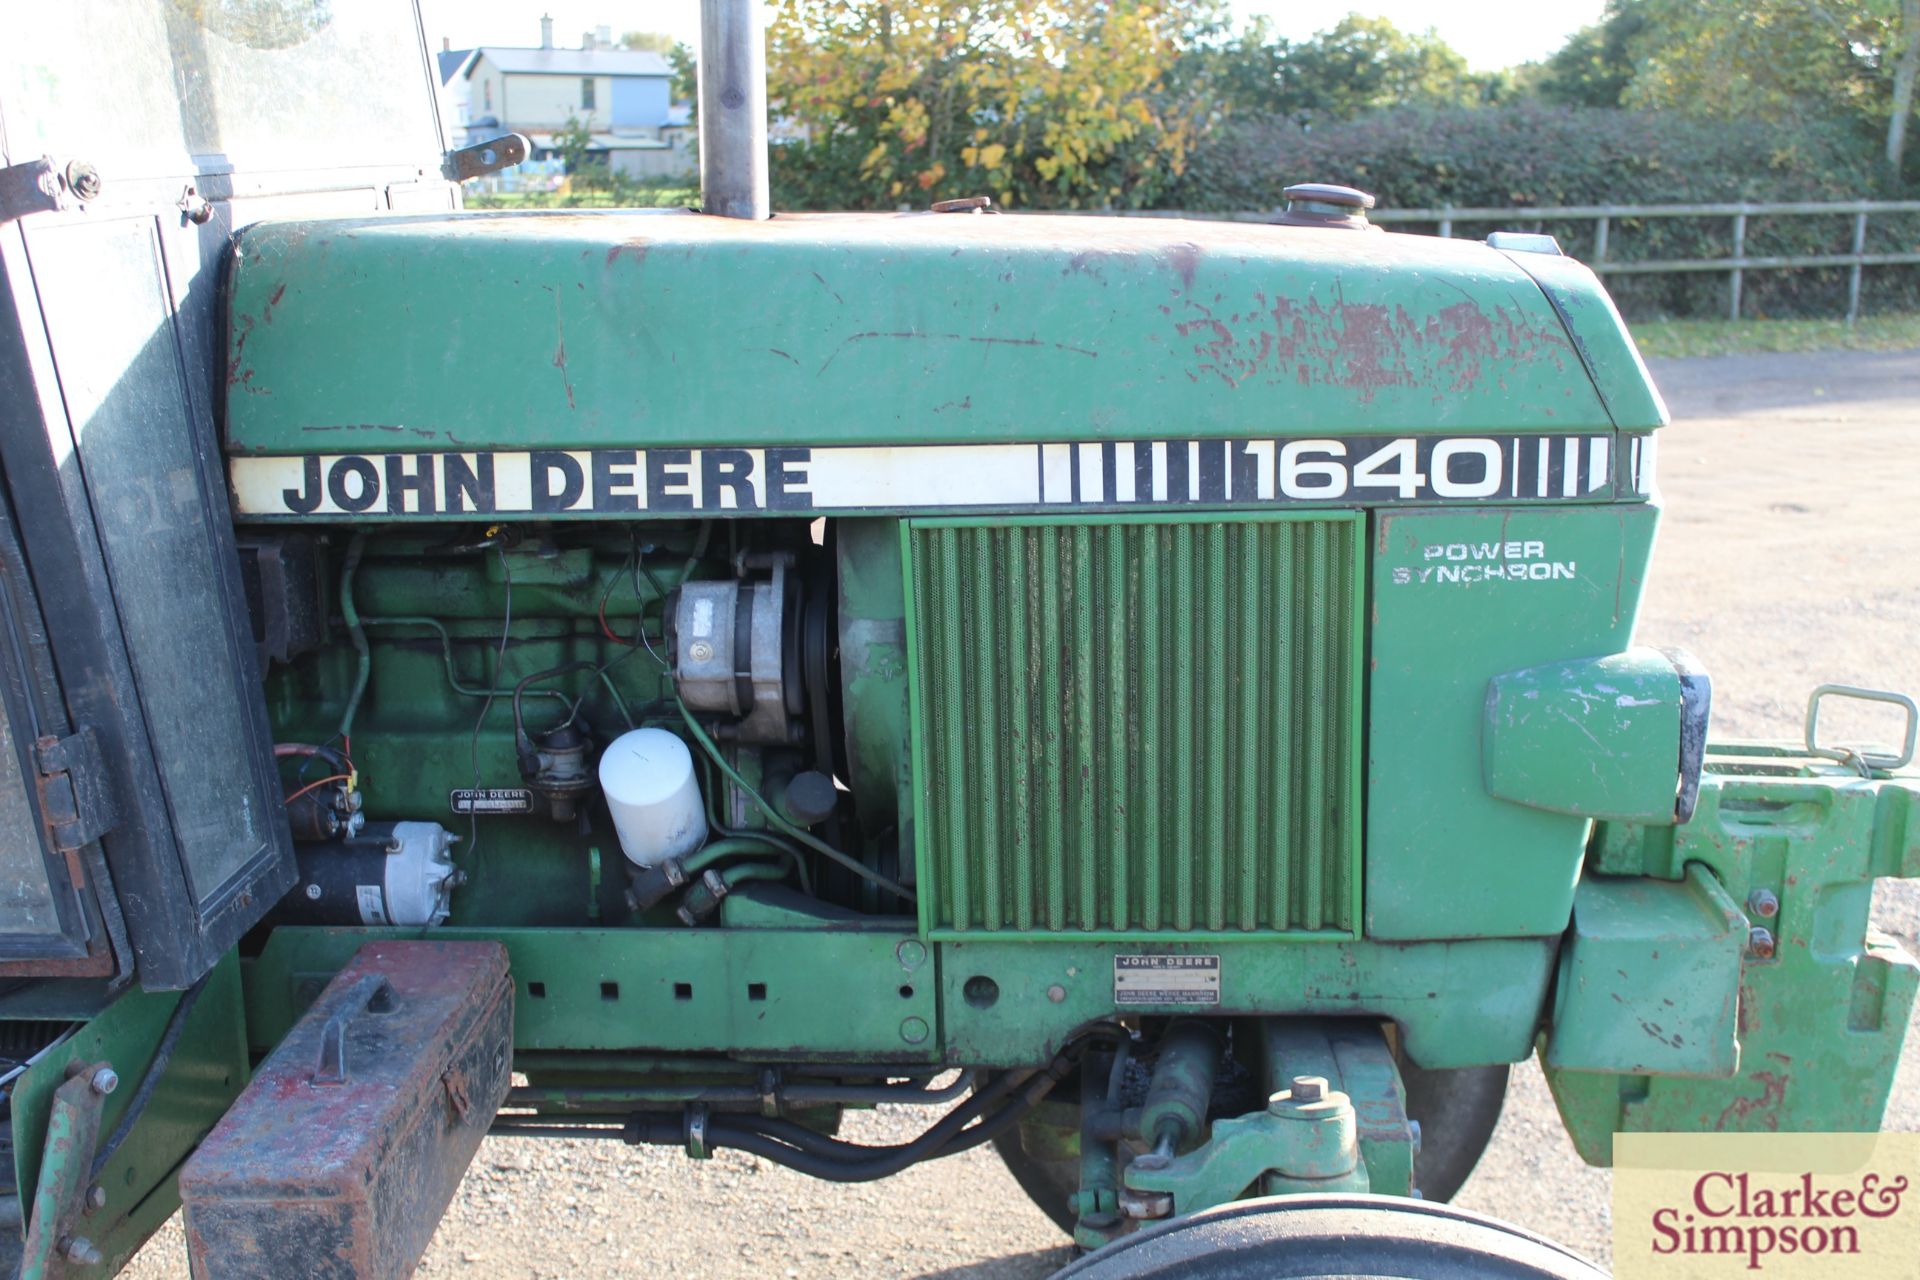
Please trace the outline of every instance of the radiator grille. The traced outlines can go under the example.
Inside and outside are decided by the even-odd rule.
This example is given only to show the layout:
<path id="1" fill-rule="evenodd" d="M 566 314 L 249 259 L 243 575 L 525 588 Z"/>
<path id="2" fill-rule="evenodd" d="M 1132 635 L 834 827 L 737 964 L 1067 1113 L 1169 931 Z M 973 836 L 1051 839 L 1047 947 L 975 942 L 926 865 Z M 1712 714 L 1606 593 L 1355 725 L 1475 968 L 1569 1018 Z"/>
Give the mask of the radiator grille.
<path id="1" fill-rule="evenodd" d="M 1362 533 L 1358 515 L 1322 514 L 1310 518 L 1198 516 L 1132 521 L 916 521 L 907 523 L 918 867 L 924 924 L 934 932 L 1353 932 L 1357 888 L 1359 707 L 1356 638 Z"/>

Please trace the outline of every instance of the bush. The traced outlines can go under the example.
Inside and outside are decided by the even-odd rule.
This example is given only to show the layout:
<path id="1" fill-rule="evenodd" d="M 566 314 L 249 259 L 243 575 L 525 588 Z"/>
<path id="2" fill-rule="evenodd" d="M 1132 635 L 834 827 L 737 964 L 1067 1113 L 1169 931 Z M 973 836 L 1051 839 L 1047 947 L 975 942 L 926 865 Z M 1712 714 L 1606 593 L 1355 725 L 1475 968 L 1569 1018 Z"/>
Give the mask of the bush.
<path id="1" fill-rule="evenodd" d="M 1371 191 L 1389 208 L 1810 201 L 1913 197 L 1885 180 L 1873 138 L 1846 124 L 1810 120 L 1793 125 L 1700 120 L 1666 113 L 1548 106 L 1528 102 L 1489 108 L 1390 111 L 1309 131 L 1288 120 L 1229 120 L 1204 142 L 1167 205 L 1213 211 L 1273 208 L 1283 203 L 1282 188 L 1295 181 L 1333 181 Z M 1614 261 L 1725 257 L 1731 249 L 1729 218 L 1614 219 L 1607 256 Z M 1725 315 L 1728 285 L 1725 272 L 1612 277 L 1608 281 L 1624 311 L 1636 317 Z M 1750 271 L 1744 281 L 1744 315 L 1830 316 L 1846 308 L 1847 270 Z M 1750 256 L 1846 252 L 1851 249 L 1852 217 L 1750 218 L 1745 245 Z M 1880 310 L 1920 307 L 1920 269 L 1877 267 L 1866 271 L 1863 305 Z M 1868 251 L 1920 248 L 1920 215 L 1879 215 L 1870 221 Z M 1508 227 L 1554 233 L 1571 254 L 1585 258 L 1592 253 L 1592 221 Z M 1494 225 L 1462 223 L 1455 233 L 1480 236 Z M 1395 229 L 1431 231 L 1435 228 L 1398 224 Z"/>

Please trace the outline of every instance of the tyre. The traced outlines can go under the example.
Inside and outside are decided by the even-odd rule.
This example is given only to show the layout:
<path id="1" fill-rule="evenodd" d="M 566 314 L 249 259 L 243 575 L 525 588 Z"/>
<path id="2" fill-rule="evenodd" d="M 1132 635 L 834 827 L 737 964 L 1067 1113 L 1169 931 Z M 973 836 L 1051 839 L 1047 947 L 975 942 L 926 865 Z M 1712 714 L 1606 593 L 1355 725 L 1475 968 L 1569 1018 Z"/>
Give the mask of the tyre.
<path id="1" fill-rule="evenodd" d="M 1404 1061 L 1399 1064 L 1407 1098 L 1407 1115 L 1421 1125 L 1422 1146 L 1415 1158 L 1415 1184 L 1426 1201 L 1449 1202 L 1468 1178 L 1487 1147 L 1499 1119 L 1509 1083 L 1510 1064 L 1447 1070 L 1428 1070 Z"/>
<path id="2" fill-rule="evenodd" d="M 1023 1146 L 1019 1126 L 1015 1127 L 991 1140 L 993 1145 L 1011 1175 L 1030 1200 L 1066 1234 L 1072 1235 L 1078 1218 L 1071 1206 L 1071 1198 L 1078 1192 L 1079 1166 L 1075 1160 L 1043 1160 L 1027 1152 Z"/>
<path id="3" fill-rule="evenodd" d="M 1509 1224 L 1439 1204 L 1392 1197 L 1303 1195 L 1242 1201 L 1142 1229 L 1057 1271 L 1053 1280 L 1329 1280 L 1350 1277 L 1399 1280 L 1605 1280 L 1606 1273 L 1565 1248 Z"/>

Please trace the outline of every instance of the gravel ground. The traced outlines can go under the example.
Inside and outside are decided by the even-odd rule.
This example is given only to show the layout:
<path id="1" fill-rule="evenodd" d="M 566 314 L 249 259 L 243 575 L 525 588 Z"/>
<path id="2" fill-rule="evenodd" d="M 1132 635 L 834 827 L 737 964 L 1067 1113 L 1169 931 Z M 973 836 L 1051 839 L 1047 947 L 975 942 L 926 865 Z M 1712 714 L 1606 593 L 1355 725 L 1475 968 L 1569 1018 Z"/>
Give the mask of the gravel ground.
<path id="1" fill-rule="evenodd" d="M 1798 737 L 1806 691 L 1828 679 L 1920 692 L 1920 512 L 1914 432 L 1920 425 L 1920 351 L 1731 357 L 1655 364 L 1677 423 L 1661 435 L 1660 478 L 1668 511 L 1641 620 L 1642 637 L 1692 648 L 1714 675 L 1716 737 Z M 613 1143 L 488 1139 L 420 1268 L 428 1276 L 599 1277 L 658 1271 L 689 1279 L 752 1277 L 928 1276 L 946 1280 L 1020 1280 L 1048 1275 L 1069 1257 L 1054 1227 L 1029 1205 L 992 1153 L 977 1151 L 870 1186 L 830 1187 L 730 1152 L 702 1165 L 660 1150 L 630 1150 Z M 1537 1066 L 1518 1068 L 1500 1130 L 1458 1203 L 1530 1226 L 1604 1261 L 1608 1256 L 1608 1174 L 1581 1166 L 1562 1130 Z M 1913 944 L 1920 931 L 1920 885 L 1883 882 L 1875 908 L 1882 925 Z M 177 1221 L 157 1236 L 124 1274 L 152 1279 L 187 1275 Z M 1920 1051 L 1909 1050 L 1894 1090 L 1887 1127 L 1920 1131 Z M 912 1111 L 851 1118 L 848 1137 L 869 1142 L 902 1141 L 928 1121 Z M 1886 721 L 1834 719 L 1837 730 L 1869 734 Z"/>

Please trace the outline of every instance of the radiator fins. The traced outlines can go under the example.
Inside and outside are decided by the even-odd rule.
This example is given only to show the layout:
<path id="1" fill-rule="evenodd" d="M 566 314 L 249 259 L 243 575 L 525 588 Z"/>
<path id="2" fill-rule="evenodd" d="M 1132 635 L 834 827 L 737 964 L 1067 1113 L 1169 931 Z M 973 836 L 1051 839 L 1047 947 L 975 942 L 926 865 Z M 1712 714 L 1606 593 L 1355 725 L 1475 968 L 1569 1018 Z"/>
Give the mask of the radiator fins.
<path id="1" fill-rule="evenodd" d="M 1208 516 L 1120 522 L 909 521 L 906 534 L 911 592 L 918 865 L 925 923 L 937 933 L 1353 933 L 1358 866 L 1357 618 L 1360 596 L 1360 518 L 1344 514 L 1306 519 Z"/>

